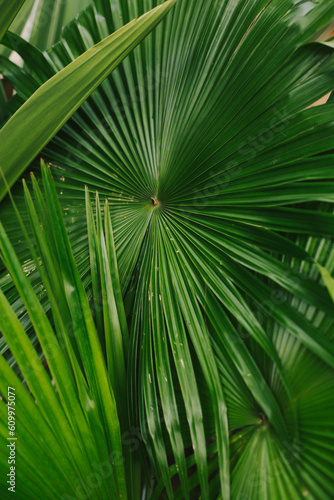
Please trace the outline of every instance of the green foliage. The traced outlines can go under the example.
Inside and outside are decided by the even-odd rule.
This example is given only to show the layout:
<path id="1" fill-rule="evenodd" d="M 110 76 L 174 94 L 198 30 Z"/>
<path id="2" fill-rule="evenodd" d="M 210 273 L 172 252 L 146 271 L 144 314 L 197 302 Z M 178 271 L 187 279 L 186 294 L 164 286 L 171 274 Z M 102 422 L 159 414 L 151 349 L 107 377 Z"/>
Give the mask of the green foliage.
<path id="1" fill-rule="evenodd" d="M 2 145 L 0 153 L 0 164 L 7 181 L 10 187 L 41 150 L 84 101 L 106 77 L 151 30 L 161 21 L 171 7 L 175 4 L 176 0 L 169 0 L 162 5 L 139 19 L 132 22 L 87 51 L 61 71 L 44 83 L 4 126 L 0 132 L 0 141 Z M 6 190 L 3 181 L 0 185 L 0 200 L 4 197 Z M 14 148 L 18 141 L 22 142 L 20 148 Z"/>
<path id="2" fill-rule="evenodd" d="M 1 18 L 0 25 L 0 42 L 13 20 L 22 6 L 26 0 L 16 0 L 9 3 L 5 0 L 1 0 L 0 3 Z"/>
<path id="3" fill-rule="evenodd" d="M 61 41 L 44 54 L 12 34 L 5 35 L 6 47 L 15 47 L 25 62 L 25 70 L 0 59 L 0 68 L 18 92 L 7 106 L 13 116 L 0 132 L 7 160 L 13 158 L 10 181 L 17 177 L 39 152 L 51 167 L 43 166 L 41 183 L 39 161 L 31 162 L 32 180 L 12 185 L 17 214 L 8 196 L 2 200 L 0 241 L 4 267 L 0 280 L 2 372 L 0 391 L 6 397 L 7 385 L 16 386 L 22 400 L 17 415 L 22 450 L 17 450 L 22 480 L 17 486 L 17 498 L 79 498 L 79 487 L 91 498 L 144 498 L 268 500 L 294 499 L 331 500 L 333 487 L 334 414 L 333 211 L 333 103 L 309 107 L 334 87 L 333 43 L 315 43 L 315 37 L 334 17 L 333 1 L 256 0 L 236 1 L 180 0 L 148 37 L 102 82 L 84 103 L 68 86 L 62 101 L 77 110 L 61 129 L 63 111 L 55 107 L 38 118 L 31 109 L 20 124 L 20 113 L 43 94 L 43 89 L 68 71 L 67 83 L 76 77 L 72 71 L 98 42 L 158 4 L 156 0 L 96 1 L 65 29 Z M 113 472 L 106 479 L 100 469 L 95 477 L 96 487 L 90 485 L 95 463 L 108 463 L 110 452 L 125 459 L 110 464 Z M 99 78 L 83 65 L 77 90 L 84 101 L 83 88 Z M 16 127 L 8 134 L 11 122 L 26 128 L 24 137 L 15 136 Z M 40 142 L 31 143 L 38 127 L 48 133 Z M 108 66 L 97 57 L 90 61 L 104 72 Z M 105 203 L 102 209 L 98 195 L 93 207 L 90 193 L 98 191 Z M 6 456 L 0 446 L 0 465 L 5 470 Z M 6 424 L 0 424 L 1 440 L 6 440 Z M 48 344 L 54 345 L 58 356 L 49 355 Z M 31 470 L 44 466 L 35 478 Z M 7 408 L 2 400 L 0 410 L 4 416 Z M 57 132 L 41 153 L 40 148 Z M 167 1 L 157 13 L 169 8 Z M 48 370 L 40 369 L 45 358 Z M 18 228 L 17 212 L 23 223 Z"/>
<path id="4" fill-rule="evenodd" d="M 21 8 L 10 26 L 11 31 L 21 36 L 33 45 L 41 50 L 49 49 L 51 45 L 58 41 L 60 38 L 63 27 L 67 25 L 75 16 L 90 4 L 90 0 L 27 0 L 23 1 L 10 1 L 12 2 L 3 1 L 0 8 L 2 19 L 4 19 L 4 9 L 13 11 L 15 5 L 23 4 Z M 0 55 L 10 56 L 10 51 L 4 47 L 0 47 Z"/>
<path id="5" fill-rule="evenodd" d="M 5 387 L 9 385 L 17 390 L 18 420 L 16 434 L 23 447 L 17 458 L 17 495 L 24 499 L 27 492 L 34 499 L 42 496 L 56 498 L 58 492 L 72 492 L 75 496 L 83 483 L 83 490 L 88 496 L 90 489 L 87 480 L 94 469 L 93 464 L 111 464 L 107 483 L 103 480 L 96 498 L 127 498 L 127 484 L 122 456 L 121 430 L 125 433 L 129 427 L 126 411 L 121 411 L 127 401 L 120 397 L 125 395 L 125 368 L 118 314 L 114 296 L 116 291 L 110 278 L 110 259 L 113 247 L 108 209 L 106 204 L 105 235 L 100 219 L 89 227 L 91 254 L 98 254 L 96 274 L 105 280 L 103 309 L 105 346 L 98 337 L 102 332 L 97 332 L 89 305 L 89 301 L 73 258 L 56 193 L 49 171 L 44 166 L 43 177 L 46 200 L 44 200 L 35 178 L 33 183 L 39 214 L 25 184 L 25 197 L 39 255 L 30 247 L 51 305 L 55 328 L 54 332 L 32 287 L 24 272 L 1 225 L 0 234 L 2 256 L 26 307 L 42 348 L 53 383 L 3 293 L 0 294 L 1 328 L 37 405 L 36 409 L 31 412 L 34 402 L 22 383 L 9 368 L 5 360 L 1 357 L 3 374 L 1 393 L 6 394 Z M 37 481 L 26 491 L 31 469 L 37 457 L 39 462 L 52 468 L 53 474 L 49 479 L 47 475 L 41 486 Z M 56 443 L 56 452 L 51 458 L 44 447 Z M 5 447 L 7 426 L 2 427 L 2 443 Z M 28 413 L 28 421 L 23 423 L 20 419 L 24 414 L 24 409 Z M 35 446 L 30 450 L 29 441 L 36 434 Z M 93 209 L 87 196 L 87 211 L 90 215 Z M 63 464 L 57 464 L 59 451 L 63 454 Z M 48 429 L 47 436 L 37 437 L 43 429 Z M 103 355 L 103 350 L 108 354 L 106 364 Z M 44 473 L 42 467 L 34 477 Z M 20 394 L 27 392 L 21 403 Z M 34 419 L 34 426 L 30 428 L 30 419 Z M 104 273 L 106 267 L 109 271 L 109 275 Z M 49 211 L 45 211 L 45 201 Z"/>

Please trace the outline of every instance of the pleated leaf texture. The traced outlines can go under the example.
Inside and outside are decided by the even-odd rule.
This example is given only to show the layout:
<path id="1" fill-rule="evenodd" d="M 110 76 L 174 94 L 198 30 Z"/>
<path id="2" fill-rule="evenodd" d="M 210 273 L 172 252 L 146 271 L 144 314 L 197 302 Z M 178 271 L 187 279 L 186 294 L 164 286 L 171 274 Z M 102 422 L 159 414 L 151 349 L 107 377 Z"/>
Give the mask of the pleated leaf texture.
<path id="1" fill-rule="evenodd" d="M 15 182 L 11 192 L 23 224 L 19 225 L 8 194 L 1 203 L 1 245 L 4 264 L 0 279 L 1 303 L 9 319 L 2 323 L 2 388 L 3 398 L 7 382 L 20 388 L 22 400 L 17 408 L 22 478 L 18 498 L 119 498 L 142 499 L 331 500 L 334 482 L 334 345 L 333 153 L 334 147 L 333 100 L 322 106 L 311 105 L 334 89 L 333 40 L 322 43 L 315 41 L 334 17 L 333 0 L 299 2 L 291 0 L 178 0 L 166 17 L 85 101 L 34 160 L 24 175 L 27 183 Z M 1 59 L 0 69 L 17 91 L 6 107 L 7 117 L 12 116 L 45 82 L 102 39 L 159 4 L 157 0 L 96 1 L 64 30 L 62 40 L 44 54 L 8 32 L 3 43 L 16 49 L 24 60 L 24 70 Z M 30 380 L 24 372 L 31 348 L 42 361 L 46 357 L 47 370 L 38 370 L 37 358 L 31 373 L 44 375 Z M 45 348 L 46 334 L 61 346 L 61 366 Z M 112 451 L 119 453 L 108 476 L 93 465 L 104 463 Z M 39 122 L 58 130 L 45 100 Z M 35 135 L 28 127 L 18 150 Z M 42 183 L 39 162 L 40 156 L 51 166 L 43 168 Z M 5 466 L 4 443 L 0 451 L 1 467 Z M 5 444 L 6 426 L 1 424 L 1 439 Z M 76 405 L 76 414 L 69 410 L 72 396 Z M 20 379 L 29 387 L 32 399 Z"/>

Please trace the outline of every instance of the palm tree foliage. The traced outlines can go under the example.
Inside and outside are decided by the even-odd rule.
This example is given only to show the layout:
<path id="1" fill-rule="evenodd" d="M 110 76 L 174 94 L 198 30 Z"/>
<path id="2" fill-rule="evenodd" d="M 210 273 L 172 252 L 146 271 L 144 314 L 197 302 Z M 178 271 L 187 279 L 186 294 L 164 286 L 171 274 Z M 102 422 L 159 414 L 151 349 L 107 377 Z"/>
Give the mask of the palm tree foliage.
<path id="1" fill-rule="evenodd" d="M 331 499 L 333 484 L 333 366 L 333 192 L 333 102 L 317 107 L 309 106 L 334 88 L 333 42 L 316 43 L 317 34 L 333 19 L 334 8 L 331 0 L 301 2 L 292 0 L 178 1 L 162 23 L 101 84 L 64 125 L 56 105 L 48 109 L 41 85 L 56 73 L 61 80 L 62 69 L 109 34 L 160 3 L 154 0 L 96 1 L 65 29 L 61 41 L 45 54 L 7 33 L 5 43 L 14 46 L 26 62 L 24 70 L 1 60 L 1 70 L 17 90 L 5 111 L 13 116 L 0 131 L 6 153 L 1 163 L 11 182 L 20 174 L 22 153 L 27 150 L 26 164 L 45 144 L 45 138 L 39 143 L 23 104 L 32 94 L 42 127 L 49 128 L 51 140 L 41 153 L 51 168 L 43 167 L 42 183 L 37 159 L 31 165 L 32 179 L 11 188 L 16 210 L 7 194 L 2 202 L 0 243 L 4 266 L 1 282 L 2 377 L 0 390 L 5 399 L 8 385 L 17 387 L 18 478 L 17 493 L 20 498 L 141 498 L 267 499 Z M 25 116 L 25 134 L 17 145 L 10 133 L 20 121 Z M 6 468 L 6 424 L 1 424 L 1 469 Z M 106 478 L 94 465 L 113 461 L 112 453 L 118 454 Z M 108 202 L 103 210 L 97 197 L 92 207 L 90 193 L 97 191 Z M 82 73 L 76 92 L 80 93 L 85 84 Z M 48 369 L 40 369 L 45 357 Z M 7 406 L 0 404 L 3 417 Z"/>
<path id="2" fill-rule="evenodd" d="M 23 5 L 22 6 L 10 27 L 10 30 L 20 35 L 35 46 L 42 50 L 47 49 L 60 38 L 62 28 L 75 17 L 78 13 L 89 5 L 89 0 L 71 0 L 70 2 L 66 0 L 17 0 L 9 3 L 4 1 L 0 3 L 2 13 L 5 8 L 12 12 L 14 3 Z M 2 46 L 0 53 L 5 52 Z"/>

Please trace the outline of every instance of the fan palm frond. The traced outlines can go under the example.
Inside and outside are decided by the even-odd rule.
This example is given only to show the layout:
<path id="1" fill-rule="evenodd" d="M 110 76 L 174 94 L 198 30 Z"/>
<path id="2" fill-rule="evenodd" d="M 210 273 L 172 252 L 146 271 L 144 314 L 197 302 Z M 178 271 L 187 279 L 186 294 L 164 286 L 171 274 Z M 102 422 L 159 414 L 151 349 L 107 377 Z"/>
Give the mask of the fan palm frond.
<path id="1" fill-rule="evenodd" d="M 171 498 L 299 499 L 330 500 L 333 482 L 333 277 L 333 103 L 310 107 L 317 100 L 334 89 L 333 44 L 316 42 L 317 35 L 334 17 L 332 1 L 310 2 L 253 0 L 229 2 L 194 0 L 177 2 L 164 21 L 100 85 L 43 149 L 42 155 L 50 164 L 78 274 L 96 312 L 94 318 L 107 365 L 113 348 L 111 331 L 100 326 L 118 316 L 114 341 L 123 349 L 125 366 L 109 373 L 121 421 L 123 374 L 127 370 L 129 425 L 141 431 L 155 482 L 144 485 L 143 497 L 157 499 L 163 494 Z M 25 44 L 16 44 L 25 62 L 25 70 L 4 64 L 2 70 L 18 91 L 10 106 L 13 122 L 25 105 L 21 106 L 55 72 L 59 76 L 69 64 L 111 33 L 158 4 L 155 0 L 123 2 L 97 0 L 63 31 L 62 40 L 45 54 Z M 40 272 L 16 225 L 11 203 L 6 197 L 2 203 L 3 223 L 18 258 L 24 264 L 30 285 L 37 290 L 41 282 Z M 12 308 L 42 358 L 44 350 L 21 291 L 4 270 L 0 283 Z M 103 246 L 92 229 L 101 212 L 98 205 L 95 215 L 85 209 L 85 186 L 108 199 L 110 217 L 105 234 L 115 234 L 115 254 Z M 24 221 L 28 219 L 23 188 L 16 183 L 11 191 Z M 118 292 L 111 310 L 98 294 L 106 295 L 111 285 L 121 290 L 125 308 Z M 3 340 L 2 349 L 11 367 L 19 373 L 20 365 Z M 47 294 L 40 301 L 52 324 L 53 305 Z M 120 275 L 109 277 L 108 268 L 115 268 L 116 256 Z M 29 168 L 39 177 L 37 161 Z M 25 122 L 27 142 L 30 134 L 28 117 Z M 58 257 L 60 267 L 67 266 L 65 257 Z M 39 126 L 51 126 L 46 115 Z M 14 35 L 7 35 L 6 45 L 13 43 Z M 80 282 L 68 282 L 75 292 Z M 106 266 L 97 270 L 104 255 Z M 109 363 L 116 369 L 116 359 Z"/>

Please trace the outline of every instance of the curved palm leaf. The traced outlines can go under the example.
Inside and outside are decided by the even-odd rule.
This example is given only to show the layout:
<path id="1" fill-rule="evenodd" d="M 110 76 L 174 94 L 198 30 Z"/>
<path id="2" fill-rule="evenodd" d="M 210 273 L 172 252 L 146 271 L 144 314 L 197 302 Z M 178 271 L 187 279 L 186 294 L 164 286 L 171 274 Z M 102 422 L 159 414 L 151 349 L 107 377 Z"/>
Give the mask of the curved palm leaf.
<path id="1" fill-rule="evenodd" d="M 43 151 L 43 156 L 50 161 L 79 273 L 98 303 L 99 278 L 91 277 L 84 202 L 84 184 L 108 197 L 125 308 L 130 331 L 128 396 L 131 424 L 140 427 L 157 483 L 153 498 L 165 491 L 170 498 L 219 498 L 299 498 L 330 499 L 333 482 L 333 364 L 333 301 L 319 274 L 319 265 L 330 291 L 332 286 L 334 218 L 331 207 L 333 200 L 333 104 L 309 108 L 312 103 L 333 89 L 333 46 L 313 42 L 314 35 L 334 18 L 333 2 L 255 1 L 216 2 L 197 0 L 179 3 L 162 24 L 113 73 L 80 108 Z M 11 67 L 7 72 L 18 93 L 11 105 L 14 111 L 47 77 L 46 68 L 58 71 L 114 30 L 156 5 L 155 0 L 110 3 L 98 0 L 64 31 L 63 39 L 45 55 L 24 46 L 25 71 Z M 2 207 L 3 220 L 21 262 L 25 262 L 30 281 L 36 289 L 41 280 L 20 240 L 9 201 L 4 200 Z M 6 272 L 0 284 L 28 332 L 33 328 Z M 22 189 L 17 185 L 12 192 L 19 207 L 23 205 Z M 44 297 L 43 308 L 48 313 L 51 304 Z M 14 364 L 3 342 L 4 355 Z M 143 490 L 149 499 L 151 484 Z"/>

